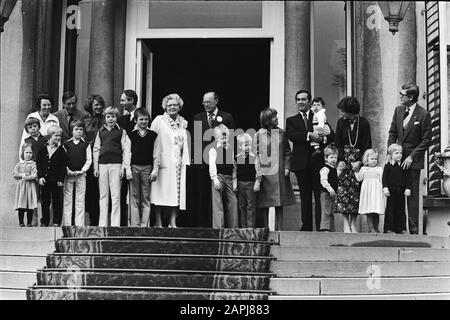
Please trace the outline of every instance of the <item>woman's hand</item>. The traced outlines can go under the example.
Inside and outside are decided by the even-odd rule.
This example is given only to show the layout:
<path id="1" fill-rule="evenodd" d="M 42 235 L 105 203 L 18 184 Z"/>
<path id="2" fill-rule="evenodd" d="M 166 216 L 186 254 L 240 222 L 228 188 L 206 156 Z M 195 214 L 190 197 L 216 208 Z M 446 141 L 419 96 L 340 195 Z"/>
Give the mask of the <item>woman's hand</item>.
<path id="1" fill-rule="evenodd" d="M 39 181 L 39 185 L 44 186 L 46 182 L 45 178 L 40 178 Z"/>
<path id="2" fill-rule="evenodd" d="M 63 187 L 64 185 L 64 183 L 59 181 L 57 183 L 57 187 Z"/>
<path id="3" fill-rule="evenodd" d="M 404 193 L 405 196 L 407 197 L 411 196 L 411 190 L 410 189 L 406 189 Z"/>

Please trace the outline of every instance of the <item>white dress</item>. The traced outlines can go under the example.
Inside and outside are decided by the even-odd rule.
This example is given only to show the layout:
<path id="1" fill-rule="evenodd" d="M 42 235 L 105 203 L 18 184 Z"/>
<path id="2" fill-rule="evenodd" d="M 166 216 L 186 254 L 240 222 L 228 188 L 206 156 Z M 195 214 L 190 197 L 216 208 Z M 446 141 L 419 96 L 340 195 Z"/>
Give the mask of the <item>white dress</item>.
<path id="1" fill-rule="evenodd" d="M 360 181 L 362 180 L 359 203 L 359 214 L 366 214 L 371 213 L 384 214 L 385 208 L 385 204 L 386 200 L 383 192 L 382 181 L 382 177 L 383 167 L 371 167 L 363 166 L 359 172 L 355 174 L 356 178 Z"/>
<path id="2" fill-rule="evenodd" d="M 155 167 L 159 167 L 157 179 L 151 186 L 151 203 L 155 205 L 164 206 L 177 207 L 181 210 L 186 210 L 186 165 L 190 164 L 189 152 L 187 141 L 187 122 L 179 115 L 176 120 L 172 120 L 167 114 L 156 116 L 149 128 L 158 134 L 154 147 L 154 159 L 158 158 L 155 163 Z"/>

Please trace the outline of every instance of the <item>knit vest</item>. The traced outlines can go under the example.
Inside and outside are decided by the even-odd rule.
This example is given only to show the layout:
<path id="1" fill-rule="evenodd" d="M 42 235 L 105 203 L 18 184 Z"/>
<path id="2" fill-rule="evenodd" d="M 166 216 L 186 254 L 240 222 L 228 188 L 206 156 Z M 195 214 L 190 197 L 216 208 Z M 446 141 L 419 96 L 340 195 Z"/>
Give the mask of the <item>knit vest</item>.
<path id="1" fill-rule="evenodd" d="M 233 169 L 233 165 L 232 150 L 231 146 L 230 146 L 226 149 L 222 147 L 217 147 L 216 145 L 215 149 L 217 153 L 216 161 L 217 173 L 218 174 L 228 175 L 232 175 Z M 228 156 L 227 158 L 227 154 L 228 152 Z"/>
<path id="2" fill-rule="evenodd" d="M 138 165 L 153 165 L 153 155 L 154 143 L 157 136 L 157 133 L 151 130 L 147 130 L 145 137 L 140 136 L 139 131 L 135 130 L 130 133 L 131 147 L 132 156 L 131 159 L 131 164 Z"/>
<path id="3" fill-rule="evenodd" d="M 326 166 L 329 170 L 328 177 L 328 182 L 331 186 L 335 192 L 337 192 L 338 182 L 337 172 L 336 168 L 329 165 L 325 163 L 325 168 Z M 329 192 L 324 188 L 322 186 L 322 191 L 327 192 Z"/>
<path id="4" fill-rule="evenodd" d="M 103 126 L 99 131 L 99 135 L 101 143 L 100 151 L 99 156 L 99 164 L 122 164 L 122 148 L 121 141 L 123 133 L 123 129 L 116 126 L 112 129 L 110 131 Z"/>
<path id="5" fill-rule="evenodd" d="M 71 140 L 64 143 L 64 148 L 66 149 L 67 161 L 67 166 L 70 170 L 75 171 L 80 171 L 83 167 L 87 160 L 86 149 L 88 147 L 89 143 L 80 139 L 79 144 L 75 144 L 73 140 Z"/>
<path id="6" fill-rule="evenodd" d="M 243 181 L 247 182 L 250 181 L 254 181 L 256 176 L 255 164 L 256 158 L 254 155 L 248 154 L 248 156 L 244 158 L 242 154 L 235 157 L 236 165 L 237 169 L 237 180 L 239 181 Z"/>

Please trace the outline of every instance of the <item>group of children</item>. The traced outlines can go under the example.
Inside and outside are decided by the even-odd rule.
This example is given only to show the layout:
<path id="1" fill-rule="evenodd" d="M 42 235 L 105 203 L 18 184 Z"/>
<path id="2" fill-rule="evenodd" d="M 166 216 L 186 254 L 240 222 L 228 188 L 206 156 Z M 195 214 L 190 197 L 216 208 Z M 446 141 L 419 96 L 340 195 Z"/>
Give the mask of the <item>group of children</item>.
<path id="1" fill-rule="evenodd" d="M 363 166 L 357 171 L 355 171 L 355 176 L 358 181 L 362 181 L 359 200 L 359 214 L 363 215 L 367 215 L 368 228 L 370 233 L 379 233 L 379 215 L 385 214 L 384 227 L 384 232 L 388 233 L 407 234 L 406 227 L 405 198 L 411 195 L 411 179 L 407 170 L 404 170 L 401 165 L 402 153 L 402 146 L 398 144 L 391 144 L 388 148 L 388 161 L 383 168 L 378 166 L 379 156 L 378 152 L 374 149 L 370 149 L 366 150 L 362 158 Z M 324 150 L 325 165 L 320 171 L 320 179 L 322 187 L 321 200 L 322 211 L 321 226 L 321 231 L 332 231 L 334 228 L 334 217 L 335 201 L 337 193 L 341 192 L 339 184 L 339 168 L 337 168 L 338 151 L 336 147 L 329 145 Z"/>
<path id="2" fill-rule="evenodd" d="M 50 204 L 53 209 L 53 226 L 72 225 L 73 208 L 75 212 L 75 226 L 85 226 L 85 209 L 86 175 L 92 164 L 94 176 L 99 178 L 100 208 L 99 226 L 120 226 L 120 200 L 121 178 L 134 179 L 139 182 L 130 184 L 130 194 L 131 202 L 130 215 L 133 226 L 147 225 L 150 212 L 150 198 L 143 190 L 150 190 L 150 183 L 156 179 L 153 164 L 153 148 L 157 134 L 148 128 L 150 116 L 145 108 L 137 108 L 134 114 L 136 125 L 129 137 L 125 129 L 117 125 L 119 110 L 115 107 L 108 107 L 103 111 L 105 123 L 98 132 L 92 150 L 90 143 L 84 138 L 85 130 L 83 121 L 75 120 L 70 125 L 72 138 L 61 144 L 62 130 L 58 125 L 48 128 L 46 138 L 40 134 L 40 121 L 35 118 L 28 118 L 24 126 L 30 136 L 24 142 L 21 148 L 21 161 L 14 167 L 13 176 L 17 181 L 14 209 L 18 210 L 20 226 L 25 226 L 24 216 L 27 212 L 27 226 L 32 226 L 33 211 L 37 209 L 39 194 L 42 208 L 41 226 L 50 226 Z M 140 171 L 151 172 L 144 180 L 140 176 Z M 109 198 L 111 194 L 111 213 L 109 214 Z"/>

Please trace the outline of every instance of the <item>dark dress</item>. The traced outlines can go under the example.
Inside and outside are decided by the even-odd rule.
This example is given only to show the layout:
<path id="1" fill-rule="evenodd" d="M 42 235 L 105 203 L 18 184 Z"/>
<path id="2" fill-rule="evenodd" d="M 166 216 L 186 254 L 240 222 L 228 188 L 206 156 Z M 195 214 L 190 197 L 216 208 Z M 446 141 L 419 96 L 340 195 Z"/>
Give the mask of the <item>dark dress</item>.
<path id="1" fill-rule="evenodd" d="M 338 160 L 345 162 L 345 166 L 338 178 L 338 186 L 335 213 L 357 215 L 359 208 L 360 182 L 358 182 L 352 169 L 352 163 L 356 161 L 361 161 L 364 152 L 372 147 L 370 124 L 367 119 L 358 116 L 352 130 L 350 128 L 350 121 L 343 118 L 338 119 L 335 135 L 335 144 L 339 151 Z"/>

